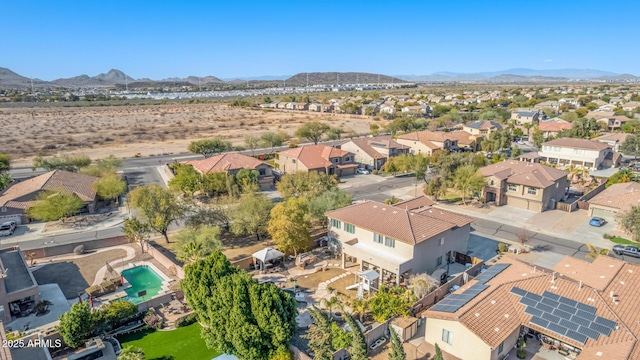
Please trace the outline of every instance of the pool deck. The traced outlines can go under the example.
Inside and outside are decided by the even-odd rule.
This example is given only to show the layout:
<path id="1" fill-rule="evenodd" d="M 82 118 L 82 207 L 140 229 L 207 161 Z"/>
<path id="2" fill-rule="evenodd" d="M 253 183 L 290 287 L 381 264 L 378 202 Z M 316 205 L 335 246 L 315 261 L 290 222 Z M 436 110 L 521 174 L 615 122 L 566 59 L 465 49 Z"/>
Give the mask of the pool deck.
<path id="1" fill-rule="evenodd" d="M 158 293 L 145 300 L 151 299 L 157 296 L 169 293 L 171 285 L 175 281 L 159 270 L 153 263 L 146 261 L 139 261 L 134 263 L 130 262 L 122 266 L 114 267 L 115 272 L 121 273 L 125 270 L 140 266 L 146 266 L 152 270 L 158 276 L 162 279 L 162 285 Z M 104 303 L 120 299 L 129 296 L 125 290 L 131 287 L 129 283 L 125 278 L 123 282 L 123 286 L 116 291 L 116 292 L 105 295 L 98 298 L 99 302 Z M 117 262 L 120 263 L 119 259 Z"/>

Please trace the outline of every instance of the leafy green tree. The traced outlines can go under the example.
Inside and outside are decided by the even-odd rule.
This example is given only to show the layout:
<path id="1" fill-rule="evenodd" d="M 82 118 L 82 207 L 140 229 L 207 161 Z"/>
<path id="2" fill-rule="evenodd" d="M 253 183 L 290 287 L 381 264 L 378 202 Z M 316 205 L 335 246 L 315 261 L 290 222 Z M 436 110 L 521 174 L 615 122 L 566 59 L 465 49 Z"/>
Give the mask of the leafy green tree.
<path id="1" fill-rule="evenodd" d="M 192 141 L 187 148 L 188 151 L 197 154 L 201 154 L 205 157 L 209 157 L 219 153 L 231 150 L 232 146 L 231 142 L 226 141 L 219 137 L 214 137 L 216 138 Z"/>
<path id="2" fill-rule="evenodd" d="M 1 191 L 5 188 L 11 183 L 13 179 L 10 177 L 8 173 L 0 173 L 0 191 Z"/>
<path id="3" fill-rule="evenodd" d="M 299 127 L 294 134 L 299 138 L 303 138 L 307 139 L 317 145 L 324 135 L 330 130 L 330 126 L 323 123 L 317 122 L 308 122 Z"/>
<path id="4" fill-rule="evenodd" d="M 410 172 L 414 173 L 415 178 L 416 182 L 422 181 L 426 181 L 426 173 L 429 167 L 430 162 L 430 158 L 422 154 L 410 155 L 412 154 L 402 154 L 402 155 L 395 157 L 393 161 L 399 170 L 405 172 Z"/>
<path id="5" fill-rule="evenodd" d="M 271 148 L 271 153 L 273 153 L 273 149 L 276 147 L 282 146 L 284 142 L 288 140 L 289 136 L 284 132 L 275 133 L 273 132 L 266 132 L 261 135 L 261 142 L 264 148 Z"/>
<path id="6" fill-rule="evenodd" d="M 634 119 L 632 119 L 626 123 L 621 126 L 621 130 L 625 133 L 635 133 L 633 134 L 640 132 L 640 120 Z"/>
<path id="7" fill-rule="evenodd" d="M 392 195 L 392 197 L 384 200 L 383 203 L 389 205 L 393 205 L 398 203 L 402 200 L 399 198 L 395 197 L 395 195 Z"/>
<path id="8" fill-rule="evenodd" d="M 515 159 L 516 159 L 522 155 L 523 153 L 522 149 L 521 149 L 516 145 L 515 144 L 511 153 L 511 157 Z"/>
<path id="9" fill-rule="evenodd" d="M 537 126 L 534 130 L 533 135 L 533 141 L 535 146 L 539 149 L 541 148 L 542 144 L 544 141 L 544 136 L 542 130 L 541 132 Z"/>
<path id="10" fill-rule="evenodd" d="M 177 241 L 174 247 L 177 259 L 186 264 L 192 263 L 203 259 L 222 246 L 220 238 L 220 228 L 216 226 L 203 225 L 195 229 L 189 228 L 185 228 L 179 231 L 175 236 Z"/>
<path id="11" fill-rule="evenodd" d="M 365 339 L 360 328 L 357 323 L 349 313 L 343 312 L 343 317 L 345 321 L 349 326 L 353 335 L 352 342 L 350 350 L 351 360 L 368 360 L 367 344 Z"/>
<path id="12" fill-rule="evenodd" d="M 635 160 L 640 154 L 640 135 L 629 134 L 625 140 L 621 145 L 620 150 L 622 153 L 628 156 L 633 156 Z"/>
<path id="13" fill-rule="evenodd" d="M 237 205 L 233 210 L 231 214 L 232 221 L 231 230 L 234 234 L 238 235 L 249 234 L 256 235 L 257 240 L 260 240 L 260 235 L 266 233 L 269 222 L 271 210 L 273 206 L 273 202 L 261 193 L 244 192 L 241 196 Z"/>
<path id="14" fill-rule="evenodd" d="M 101 314 L 98 316 L 102 321 L 106 322 L 108 330 L 119 327 L 126 321 L 138 313 L 138 306 L 129 301 L 121 299 L 109 302 L 100 309 L 95 311 L 92 315 L 94 319 L 94 327 L 103 327 L 95 323 L 96 314 Z"/>
<path id="15" fill-rule="evenodd" d="M 633 171 L 629 169 L 624 169 L 626 170 L 620 170 L 608 178 L 605 187 L 609 187 L 614 184 L 623 183 L 633 181 L 636 177 L 635 173 Z"/>
<path id="16" fill-rule="evenodd" d="M 179 164 L 172 164 L 175 175 L 168 183 L 169 188 L 179 191 L 187 196 L 192 196 L 197 191 L 201 190 L 203 187 L 203 176 L 192 166 L 188 164 Z"/>
<path id="17" fill-rule="evenodd" d="M 376 136 L 380 133 L 380 127 L 378 124 L 372 123 L 374 124 L 370 124 L 369 128 L 370 132 L 371 135 Z"/>
<path id="18" fill-rule="evenodd" d="M 338 127 L 330 127 L 326 134 L 328 139 L 333 141 L 340 140 L 345 132 L 342 128 Z"/>
<path id="19" fill-rule="evenodd" d="M 203 193 L 209 196 L 218 196 L 230 193 L 230 186 L 233 182 L 230 178 L 231 176 L 224 172 L 215 172 L 202 175 L 202 180 L 201 189 Z"/>
<path id="20" fill-rule="evenodd" d="M 283 175 L 276 186 L 277 189 L 285 199 L 291 197 L 305 197 L 308 199 L 312 199 L 319 196 L 329 190 L 337 188 L 339 181 L 335 175 L 327 175 L 327 174 L 314 171 L 308 172 L 301 172 Z"/>
<path id="21" fill-rule="evenodd" d="M 116 172 L 118 168 L 122 166 L 122 160 L 117 158 L 113 155 L 108 156 L 108 157 L 96 160 L 94 163 L 86 167 L 80 169 L 80 172 L 87 175 L 98 177 L 102 177 Z"/>
<path id="22" fill-rule="evenodd" d="M 467 205 L 466 204 L 466 198 L 474 192 L 478 192 L 481 191 L 485 184 L 485 179 L 478 171 L 474 166 L 470 165 L 464 165 L 456 170 L 454 181 L 455 187 L 462 192 L 462 196 L 463 204 Z"/>
<path id="23" fill-rule="evenodd" d="M 247 273 L 232 266 L 222 253 L 215 251 L 212 255 L 204 259 L 185 266 L 185 276 L 181 286 L 190 305 L 194 310 L 200 322 L 204 325 L 201 335 L 208 346 L 244 359 L 268 359 L 275 354 L 286 350 L 297 326 L 295 320 L 297 313 L 296 302 L 294 298 L 271 283 L 260 284 Z"/>
<path id="24" fill-rule="evenodd" d="M 259 147 L 261 143 L 261 139 L 259 136 L 251 135 L 246 135 L 244 139 L 244 142 L 247 147 L 247 148 L 251 150 L 251 156 L 255 156 L 255 149 Z"/>
<path id="25" fill-rule="evenodd" d="M 76 348 L 83 344 L 84 340 L 88 338 L 92 331 L 92 317 L 88 302 L 79 302 L 72 305 L 70 311 L 63 314 L 59 317 L 59 323 L 58 330 L 66 345 L 72 348 Z"/>
<path id="26" fill-rule="evenodd" d="M 189 216 L 185 222 L 185 225 L 193 229 L 195 229 L 201 226 L 210 225 L 215 225 L 219 226 L 224 230 L 229 230 L 231 222 L 231 218 L 233 210 L 233 205 L 231 202 L 236 200 L 225 196 L 224 198 L 218 199 L 211 207 L 205 208 L 200 207 L 193 213 Z"/>
<path id="27" fill-rule="evenodd" d="M 127 346 L 123 348 L 118 356 L 117 360 L 145 360 L 146 358 L 144 351 L 140 348 L 129 346 Z"/>
<path id="28" fill-rule="evenodd" d="M 5 173 L 9 171 L 11 167 L 11 159 L 9 155 L 2 153 L 0 153 L 0 173 Z"/>
<path id="29" fill-rule="evenodd" d="M 127 185 L 125 181 L 123 181 L 121 177 L 115 174 L 108 174 L 96 181 L 92 185 L 98 195 L 105 199 L 112 199 L 116 200 L 118 196 L 124 193 L 127 189 Z"/>
<path id="30" fill-rule="evenodd" d="M 354 312 L 358 314 L 358 317 L 361 323 L 364 321 L 365 316 L 369 309 L 369 303 L 368 299 L 355 299 L 351 302 L 350 307 Z"/>
<path id="31" fill-rule="evenodd" d="M 601 255 L 605 255 L 604 256 L 608 255 L 609 251 L 609 249 L 596 247 L 589 243 L 586 243 L 587 248 L 589 251 L 585 256 L 586 258 L 595 259 Z"/>
<path id="32" fill-rule="evenodd" d="M 44 221 L 54 221 L 62 219 L 63 220 L 78 213 L 84 205 L 83 201 L 75 194 L 62 191 L 45 191 L 37 196 L 35 205 L 34 205 L 27 210 L 27 213 L 31 218 Z"/>
<path id="33" fill-rule="evenodd" d="M 241 189 L 249 185 L 257 185 L 259 177 L 259 172 L 255 170 L 251 169 L 241 169 L 236 173 L 235 178 L 237 183 L 241 185 Z"/>
<path id="34" fill-rule="evenodd" d="M 444 360 L 442 352 L 438 344 L 436 342 L 435 347 L 435 354 L 432 360 Z"/>
<path id="35" fill-rule="evenodd" d="M 409 315 L 410 310 L 413 303 L 413 296 L 408 293 L 402 288 L 398 286 L 388 288 L 382 285 L 377 293 L 373 297 L 369 299 L 369 306 L 371 310 L 371 313 L 375 321 L 383 322 L 397 315 Z"/>
<path id="36" fill-rule="evenodd" d="M 616 219 L 619 225 L 627 232 L 631 234 L 634 241 L 640 240 L 640 206 L 634 206 L 629 210 L 621 214 L 618 214 Z"/>
<path id="37" fill-rule="evenodd" d="M 309 202 L 309 213 L 314 220 L 318 222 L 323 222 L 327 219 L 324 214 L 329 211 L 337 209 L 351 205 L 353 196 L 349 193 L 340 189 L 335 188 L 326 191 L 319 196 L 311 199 Z"/>
<path id="38" fill-rule="evenodd" d="M 333 360 L 332 336 L 331 327 L 331 323 L 328 317 L 320 310 L 314 306 L 309 309 L 310 314 L 315 323 L 309 325 L 307 335 L 304 337 L 309 340 L 309 348 L 314 352 L 314 360 Z"/>
<path id="39" fill-rule="evenodd" d="M 446 196 L 448 188 L 446 180 L 441 176 L 433 176 L 424 186 L 424 193 L 429 196 L 433 196 L 436 201 L 440 198 L 442 198 Z"/>
<path id="40" fill-rule="evenodd" d="M 85 155 L 63 155 L 59 157 L 44 158 L 40 156 L 34 157 L 32 164 L 32 169 L 43 168 L 48 171 L 57 170 L 63 170 L 72 172 L 76 172 L 80 169 L 89 166 L 91 162 L 90 158 Z"/>
<path id="41" fill-rule="evenodd" d="M 271 218 L 266 229 L 280 250 L 285 251 L 293 251 L 296 257 L 298 251 L 306 246 L 310 239 L 310 231 L 311 225 L 308 215 L 308 201 L 302 197 L 291 197 L 279 203 L 271 209 Z"/>
<path id="42" fill-rule="evenodd" d="M 139 244 L 143 253 L 145 252 L 145 244 L 147 244 L 150 238 L 151 229 L 147 223 L 141 221 L 135 217 L 132 217 L 125 219 L 122 229 L 125 237 L 130 242 L 135 242 Z"/>
<path id="43" fill-rule="evenodd" d="M 389 355 L 389 360 L 406 360 L 406 354 L 403 347 L 402 343 L 398 335 L 393 327 L 390 327 L 390 331 L 391 351 Z"/>
<path id="44" fill-rule="evenodd" d="M 157 185 L 152 184 L 148 185 L 139 186 L 129 193 L 129 200 L 132 207 L 138 209 L 151 229 L 163 235 L 168 244 L 169 242 L 167 232 L 170 225 L 182 217 L 186 211 L 186 207 L 177 198 L 174 192 L 168 189 L 164 189 Z"/>

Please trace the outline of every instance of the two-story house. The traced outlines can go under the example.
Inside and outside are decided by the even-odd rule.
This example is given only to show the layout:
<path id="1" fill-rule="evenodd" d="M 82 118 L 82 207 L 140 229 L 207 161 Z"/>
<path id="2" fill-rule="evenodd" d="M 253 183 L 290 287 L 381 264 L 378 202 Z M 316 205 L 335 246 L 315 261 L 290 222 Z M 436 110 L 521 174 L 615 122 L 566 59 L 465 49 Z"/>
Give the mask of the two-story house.
<path id="1" fill-rule="evenodd" d="M 358 263 L 361 270 L 376 270 L 383 282 L 399 284 L 403 284 L 411 274 L 431 273 L 436 269 L 444 267 L 455 258 L 456 253 L 466 253 L 472 219 L 466 216 L 431 207 L 430 201 L 414 206 L 422 197 L 405 204 L 388 205 L 372 201 L 368 201 L 325 213 L 329 223 L 329 247 L 341 255 L 343 268 Z"/>
<path id="2" fill-rule="evenodd" d="M 353 139 L 341 145 L 341 149 L 353 153 L 355 157 L 355 161 L 370 170 L 378 170 L 382 168 L 386 162 L 388 158 L 400 155 L 409 152 L 409 147 L 398 143 L 389 136 L 376 136 L 378 137 Z"/>
<path id="3" fill-rule="evenodd" d="M 573 165 L 595 170 L 611 166 L 605 166 L 607 158 L 613 155 L 611 146 L 602 142 L 575 138 L 559 138 L 542 144 L 542 149 L 539 153 L 540 161 L 544 161 L 554 165 L 565 166 Z"/>
<path id="4" fill-rule="evenodd" d="M 484 176 L 486 185 L 483 189 L 482 195 L 486 202 L 495 202 L 496 206 L 507 205 L 540 212 L 550 209 L 555 209 L 555 204 L 567 195 L 570 184 L 566 172 L 537 163 L 510 160 L 489 165 L 479 169 L 480 173 Z"/>
<path id="5" fill-rule="evenodd" d="M 622 115 L 617 115 L 612 116 L 602 117 L 598 119 L 597 120 L 598 123 L 602 123 L 606 126 L 609 131 L 616 131 L 621 130 L 622 126 L 626 124 L 629 120 L 632 120 L 627 117 Z"/>
<path id="6" fill-rule="evenodd" d="M 463 125 L 463 130 L 473 135 L 489 136 L 493 132 L 503 129 L 502 125 L 496 121 L 478 121 Z"/>
<path id="7" fill-rule="evenodd" d="M 271 190 L 274 186 L 274 176 L 272 170 L 272 166 L 253 157 L 237 153 L 226 153 L 199 160 L 189 160 L 182 163 L 192 165 L 199 173 L 204 174 L 219 172 L 223 172 L 231 174 L 236 174 L 239 170 L 244 169 L 254 170 L 258 172 L 258 183 L 261 190 Z"/>
<path id="8" fill-rule="evenodd" d="M 522 110 L 515 111 L 511 113 L 511 121 L 518 125 L 522 125 L 528 123 L 537 123 L 540 119 L 540 111 L 533 109 L 528 109 Z"/>
<path id="9" fill-rule="evenodd" d="M 12 317 L 19 317 L 28 315 L 28 309 L 33 309 L 40 299 L 40 293 L 37 282 L 28 267 L 22 252 L 18 247 L 10 249 L 0 250 L 0 322 L 8 323 L 12 321 Z"/>
<path id="10" fill-rule="evenodd" d="M 398 143 L 409 147 L 412 154 L 416 154 L 420 153 L 426 155 L 430 155 L 439 150 L 458 150 L 458 140 L 452 138 L 449 133 L 445 132 L 429 131 L 418 131 L 404 134 L 397 137 L 396 140 Z"/>
<path id="11" fill-rule="evenodd" d="M 275 160 L 276 168 L 283 173 L 294 173 L 300 171 L 308 172 L 309 171 L 316 171 L 323 172 L 329 175 L 345 176 L 346 175 L 353 175 L 358 165 L 355 161 L 353 153 L 334 147 L 323 145 L 310 145 L 286 150 L 278 153 Z"/>
<path id="12" fill-rule="evenodd" d="M 598 137 L 594 139 L 603 143 L 607 144 L 611 146 L 613 151 L 617 153 L 620 149 L 620 146 L 624 143 L 628 135 L 627 133 L 609 133 L 611 134 L 606 134 Z"/>

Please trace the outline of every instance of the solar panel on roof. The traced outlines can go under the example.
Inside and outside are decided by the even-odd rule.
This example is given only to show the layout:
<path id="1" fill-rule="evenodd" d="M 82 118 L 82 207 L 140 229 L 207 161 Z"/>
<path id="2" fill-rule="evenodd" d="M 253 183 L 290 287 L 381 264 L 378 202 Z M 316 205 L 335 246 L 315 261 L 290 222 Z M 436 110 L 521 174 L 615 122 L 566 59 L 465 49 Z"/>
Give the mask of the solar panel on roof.
<path id="1" fill-rule="evenodd" d="M 580 325 L 588 327 L 589 326 L 591 322 L 589 320 L 573 315 L 570 320 L 571 321 Z"/>
<path id="2" fill-rule="evenodd" d="M 546 305 L 553 306 L 551 307 L 556 308 L 558 307 L 560 303 L 557 301 L 551 299 L 547 297 L 543 297 L 542 301 L 540 302 Z"/>
<path id="3" fill-rule="evenodd" d="M 492 266 L 475 278 L 478 282 L 483 284 L 487 282 L 504 270 L 511 265 L 509 264 L 496 264 Z"/>
<path id="4" fill-rule="evenodd" d="M 535 307 L 540 310 L 550 313 L 553 311 L 553 307 L 541 303 L 537 303 Z"/>
<path id="5" fill-rule="evenodd" d="M 525 297 L 533 300 L 537 302 L 541 301 L 542 299 L 542 297 L 536 294 L 529 292 L 528 291 L 526 295 L 525 293 Z"/>
<path id="6" fill-rule="evenodd" d="M 587 336 L 585 335 L 580 334 L 572 330 L 567 330 L 565 336 L 578 342 L 582 344 L 585 344 L 587 340 Z"/>
<path id="7" fill-rule="evenodd" d="M 545 312 L 541 317 L 542 318 L 546 320 L 548 320 L 552 323 L 559 323 L 560 319 L 558 316 L 553 315 L 550 313 Z"/>
<path id="8" fill-rule="evenodd" d="M 549 321 L 543 319 L 538 317 L 532 317 L 530 321 L 530 323 L 540 326 L 544 328 L 545 328 L 549 325 Z"/>
<path id="9" fill-rule="evenodd" d="M 526 314 L 531 315 L 535 317 L 541 317 L 544 312 L 542 312 L 542 311 L 529 306 L 529 307 L 526 308 L 524 312 Z"/>
<path id="10" fill-rule="evenodd" d="M 581 310 L 595 314 L 596 310 L 596 308 L 594 307 L 583 303 L 577 302 L 576 307 Z"/>
<path id="11" fill-rule="evenodd" d="M 561 325 L 569 329 L 576 329 L 581 325 L 579 325 L 576 323 L 565 319 L 561 319 L 559 323 Z"/>
<path id="12" fill-rule="evenodd" d="M 559 308 L 555 308 L 557 309 L 554 309 L 553 314 L 554 315 L 567 320 L 570 320 L 572 315 L 571 314 L 561 310 Z"/>
<path id="13" fill-rule="evenodd" d="M 591 323 L 589 327 L 589 328 L 602 334 L 608 336 L 610 335 L 612 329 L 609 328 L 600 324 L 595 323 Z"/>
<path id="14" fill-rule="evenodd" d="M 616 328 L 617 324 L 617 323 L 611 320 L 597 316 L 595 320 L 595 323 L 605 326 L 613 330 Z"/>
<path id="15" fill-rule="evenodd" d="M 572 306 L 570 306 L 566 304 L 561 303 L 557 308 L 573 315 L 574 314 L 578 311 L 578 309 Z"/>
<path id="16" fill-rule="evenodd" d="M 565 335 L 568 329 L 562 326 L 555 323 L 550 323 L 546 328 L 556 333 L 561 335 Z"/>
<path id="17" fill-rule="evenodd" d="M 544 291 L 542 295 L 544 297 L 551 299 L 555 301 L 558 301 L 560 297 L 559 295 L 552 293 L 548 291 Z"/>
<path id="18" fill-rule="evenodd" d="M 510 291 L 510 293 L 517 295 L 522 297 L 523 296 L 527 293 L 527 291 L 523 289 L 516 287 L 512 287 Z"/>
<path id="19" fill-rule="evenodd" d="M 577 331 L 577 332 L 586 336 L 594 340 L 597 340 L 600 334 L 596 331 L 590 328 L 580 326 Z"/>
<path id="20" fill-rule="evenodd" d="M 565 297 L 561 297 L 557 300 L 560 302 L 571 307 L 575 308 L 578 302 L 574 300 Z"/>
<path id="21" fill-rule="evenodd" d="M 592 313 L 587 312 L 582 310 L 578 310 L 575 315 L 585 319 L 589 321 L 594 321 L 596 317 L 596 315 Z"/>
<path id="22" fill-rule="evenodd" d="M 524 305 L 528 306 L 529 307 L 535 307 L 538 303 L 534 300 L 526 298 L 522 298 L 519 302 Z"/>

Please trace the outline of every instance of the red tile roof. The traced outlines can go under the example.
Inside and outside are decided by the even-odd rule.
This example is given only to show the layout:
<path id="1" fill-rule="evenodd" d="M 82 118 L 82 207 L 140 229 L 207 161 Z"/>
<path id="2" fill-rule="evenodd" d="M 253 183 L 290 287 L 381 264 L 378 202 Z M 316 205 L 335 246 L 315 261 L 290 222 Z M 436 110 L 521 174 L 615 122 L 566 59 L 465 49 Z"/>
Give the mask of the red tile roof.
<path id="1" fill-rule="evenodd" d="M 316 169 L 330 166 L 333 164 L 327 159 L 335 157 L 342 157 L 350 153 L 348 152 L 334 147 L 323 145 L 310 145 L 286 150 L 279 152 L 279 156 L 285 156 L 296 159 L 302 163 L 307 169 Z"/>
<path id="2" fill-rule="evenodd" d="M 216 172 L 222 172 L 233 171 L 243 169 L 255 169 L 260 165 L 267 164 L 250 156 L 249 156 L 238 153 L 226 153 L 200 160 L 193 160 L 182 162 L 185 164 L 190 164 L 200 172 L 204 174 Z"/>
<path id="3" fill-rule="evenodd" d="M 598 194 L 588 201 L 588 203 L 620 209 L 621 212 L 625 212 L 635 206 L 640 206 L 640 184 L 636 182 L 627 182 L 612 185 Z"/>
<path id="4" fill-rule="evenodd" d="M 434 237 L 448 230 L 467 225 L 474 221 L 471 218 L 436 208 L 429 208 L 418 211 L 405 210 L 394 206 L 372 201 L 367 201 L 325 213 L 327 217 L 339 220 L 373 232 L 388 236 L 411 245 L 414 245 Z"/>
<path id="5" fill-rule="evenodd" d="M 568 130 L 572 129 L 573 125 L 572 123 L 565 121 L 540 121 L 538 125 L 539 130 L 545 132 L 558 132 L 562 130 Z"/>
<path id="6" fill-rule="evenodd" d="M 567 177 L 567 173 L 561 170 L 557 169 L 537 163 L 526 162 L 513 160 L 499 162 L 478 169 L 483 176 L 495 176 L 501 180 L 506 179 L 508 183 L 516 184 L 540 188 L 546 188 L 553 185 L 557 180 Z"/>
<path id="7" fill-rule="evenodd" d="M 431 207 L 436 203 L 429 198 L 425 196 L 416 197 L 411 199 L 405 200 L 395 204 L 393 206 L 403 209 L 408 210 L 413 210 Z"/>

